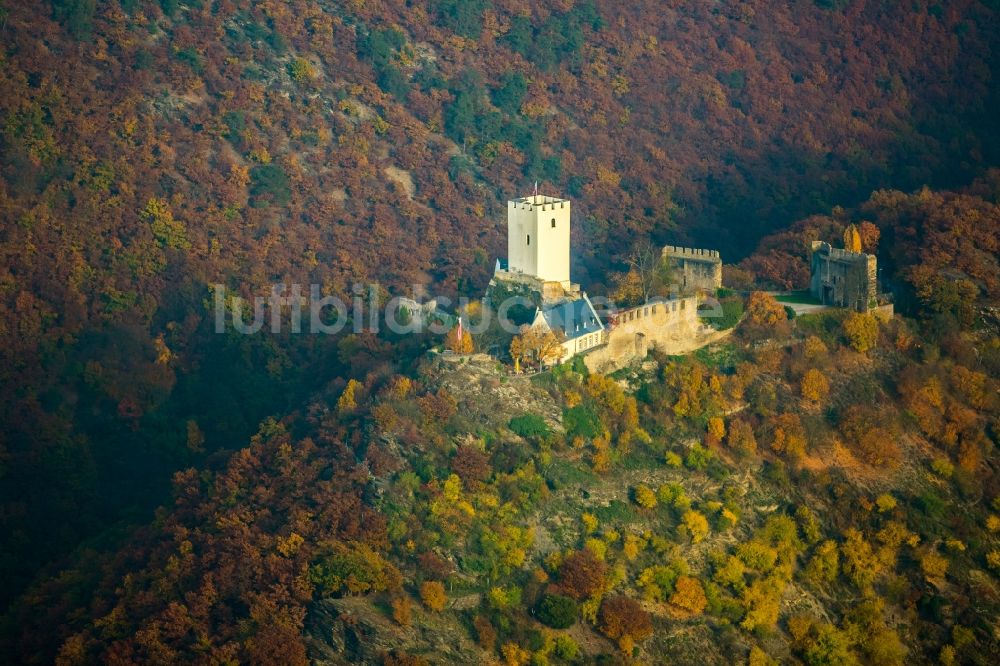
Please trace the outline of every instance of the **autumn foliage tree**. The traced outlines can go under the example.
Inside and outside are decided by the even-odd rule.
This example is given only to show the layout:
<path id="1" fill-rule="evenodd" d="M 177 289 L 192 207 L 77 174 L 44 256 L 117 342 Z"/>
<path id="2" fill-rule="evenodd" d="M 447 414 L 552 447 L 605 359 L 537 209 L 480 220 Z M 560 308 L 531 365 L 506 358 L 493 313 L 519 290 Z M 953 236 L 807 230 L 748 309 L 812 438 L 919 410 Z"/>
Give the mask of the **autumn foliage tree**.
<path id="1" fill-rule="evenodd" d="M 754 338 L 764 338 L 782 335 L 787 330 L 787 315 L 782 305 L 771 295 L 760 291 L 750 293 L 746 306 L 746 318 L 745 329 L 748 335 Z"/>
<path id="2" fill-rule="evenodd" d="M 800 391 L 803 398 L 808 401 L 817 404 L 825 400 L 829 392 L 829 383 L 826 377 L 821 371 L 814 369 L 810 369 L 803 375 L 800 386 Z"/>
<path id="3" fill-rule="evenodd" d="M 746 310 L 750 322 L 758 326 L 774 326 L 787 319 L 783 306 L 775 300 L 773 296 L 764 292 L 756 291 L 751 293 L 747 301 Z"/>
<path id="4" fill-rule="evenodd" d="M 342 413 L 351 411 L 357 408 L 357 392 L 361 387 L 361 383 L 352 378 L 348 382 L 337 401 L 337 411 Z"/>
<path id="5" fill-rule="evenodd" d="M 461 326 L 455 326 L 448 333 L 445 340 L 445 348 L 457 354 L 471 354 L 474 348 L 472 336 L 468 330 Z"/>
<path id="6" fill-rule="evenodd" d="M 400 626 L 409 626 L 412 620 L 412 604 L 409 597 L 404 596 L 394 597 L 391 603 L 392 613 L 393 618 Z"/>
<path id="7" fill-rule="evenodd" d="M 859 253 L 862 251 L 862 239 L 857 226 L 853 224 L 849 224 L 846 228 L 843 235 L 843 245 L 844 249 L 850 252 Z"/>
<path id="8" fill-rule="evenodd" d="M 309 578 L 316 585 L 321 595 L 355 595 L 394 589 L 400 586 L 402 580 L 401 575 L 393 565 L 387 562 L 367 544 L 361 543 L 352 544 L 332 543 L 324 554 L 309 570 Z"/>
<path id="9" fill-rule="evenodd" d="M 563 350 L 558 336 L 548 329 L 539 326 L 533 327 L 525 325 L 521 328 L 521 332 L 512 339 L 509 350 L 515 364 L 515 371 L 519 373 L 522 362 L 532 359 L 537 363 L 539 367 L 557 362 L 562 356 Z"/>
<path id="10" fill-rule="evenodd" d="M 754 455 L 757 451 L 757 441 L 751 425 L 748 421 L 741 419 L 735 419 L 730 425 L 726 440 L 729 447 L 740 454 L 749 456 Z"/>
<path id="11" fill-rule="evenodd" d="M 866 313 L 851 312 L 843 322 L 843 330 L 852 348 L 860 353 L 864 353 L 874 347 L 878 339 L 878 322 L 873 315 Z"/>
<path id="12" fill-rule="evenodd" d="M 463 445 L 458 447 L 451 461 L 451 470 L 460 477 L 466 486 L 474 487 L 489 477 L 492 471 L 486 454 L 472 445 Z"/>
<path id="13" fill-rule="evenodd" d="M 593 595 L 604 588 L 608 568 L 607 564 L 596 556 L 590 549 L 585 548 L 569 554 L 563 561 L 558 570 L 559 587 L 566 595 L 578 600 L 584 599 Z"/>
<path id="14" fill-rule="evenodd" d="M 640 603 L 628 597 L 621 595 L 612 595 L 605 598 L 601 605 L 599 615 L 599 625 L 602 633 L 615 640 L 630 639 L 630 642 L 644 640 L 652 635 L 653 628 L 651 615 L 643 609 Z"/>
<path id="15" fill-rule="evenodd" d="M 669 599 L 669 603 L 679 617 L 690 617 L 701 614 L 707 605 L 707 601 L 702 584 L 698 579 L 690 576 L 679 576 L 674 585 L 674 592 Z"/>
<path id="16" fill-rule="evenodd" d="M 422 603 L 430 610 L 439 612 L 444 610 L 447 600 L 447 595 L 443 584 L 439 581 L 424 581 L 420 587 L 420 595 Z"/>
<path id="17" fill-rule="evenodd" d="M 656 508 L 657 502 L 656 493 L 644 484 L 638 484 L 633 490 L 633 495 L 636 503 L 641 507 L 648 509 Z"/>
<path id="18" fill-rule="evenodd" d="M 768 424 L 771 431 L 771 446 L 774 451 L 781 453 L 794 460 L 801 458 L 806 452 L 807 441 L 806 432 L 799 415 L 795 413 L 785 413 L 771 419 Z"/>
<path id="19" fill-rule="evenodd" d="M 857 228 L 860 236 L 861 250 L 868 254 L 875 254 L 877 250 L 879 241 L 881 236 L 881 231 L 876 225 L 868 221 L 862 221 Z"/>

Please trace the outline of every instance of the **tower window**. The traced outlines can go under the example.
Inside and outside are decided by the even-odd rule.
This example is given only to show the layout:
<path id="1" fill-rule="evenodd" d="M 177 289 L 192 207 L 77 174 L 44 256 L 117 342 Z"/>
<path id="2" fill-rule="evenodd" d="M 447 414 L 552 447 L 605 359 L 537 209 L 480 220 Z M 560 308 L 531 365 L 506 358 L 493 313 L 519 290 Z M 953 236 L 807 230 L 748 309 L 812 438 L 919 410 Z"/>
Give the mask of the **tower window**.
<path id="1" fill-rule="evenodd" d="M 530 235 L 531 234 L 527 235 L 527 245 L 531 246 L 530 245 Z"/>
<path id="2" fill-rule="evenodd" d="M 556 220 L 557 219 L 553 218 L 551 220 L 551 227 L 554 228 L 556 227 Z"/>

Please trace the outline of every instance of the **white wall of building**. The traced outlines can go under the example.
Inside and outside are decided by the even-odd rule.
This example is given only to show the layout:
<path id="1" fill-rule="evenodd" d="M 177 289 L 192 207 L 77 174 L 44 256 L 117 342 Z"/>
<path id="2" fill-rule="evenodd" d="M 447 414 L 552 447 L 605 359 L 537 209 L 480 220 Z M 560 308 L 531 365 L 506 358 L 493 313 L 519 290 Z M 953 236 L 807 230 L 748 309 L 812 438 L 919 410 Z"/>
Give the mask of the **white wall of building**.
<path id="1" fill-rule="evenodd" d="M 570 201 L 539 195 L 533 195 L 508 202 L 508 269 L 512 272 L 519 272 L 535 276 L 546 282 L 559 282 L 568 288 L 570 280 Z"/>

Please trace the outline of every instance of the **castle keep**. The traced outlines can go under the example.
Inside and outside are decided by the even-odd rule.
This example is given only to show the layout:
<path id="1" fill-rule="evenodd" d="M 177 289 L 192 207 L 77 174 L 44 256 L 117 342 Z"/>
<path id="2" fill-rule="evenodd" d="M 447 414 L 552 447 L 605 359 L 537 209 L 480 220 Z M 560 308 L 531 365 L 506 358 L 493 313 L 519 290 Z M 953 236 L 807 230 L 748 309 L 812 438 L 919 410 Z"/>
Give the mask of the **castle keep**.
<path id="1" fill-rule="evenodd" d="M 812 241 L 811 278 L 810 290 L 812 295 L 826 305 L 851 308 L 865 313 L 876 305 L 877 265 L 875 255 L 835 248 L 828 243 L 821 241 Z"/>
<path id="2" fill-rule="evenodd" d="M 508 268 L 510 272 L 534 276 L 543 282 L 556 282 L 568 290 L 570 283 L 569 255 L 570 251 L 570 201 L 536 194 L 532 196 L 520 198 L 508 202 Z"/>
<path id="3" fill-rule="evenodd" d="M 671 246 L 663 247 L 662 256 L 669 260 L 674 278 L 678 282 L 681 289 L 684 293 L 707 292 L 713 293 L 722 286 L 722 262 L 719 251 Z"/>

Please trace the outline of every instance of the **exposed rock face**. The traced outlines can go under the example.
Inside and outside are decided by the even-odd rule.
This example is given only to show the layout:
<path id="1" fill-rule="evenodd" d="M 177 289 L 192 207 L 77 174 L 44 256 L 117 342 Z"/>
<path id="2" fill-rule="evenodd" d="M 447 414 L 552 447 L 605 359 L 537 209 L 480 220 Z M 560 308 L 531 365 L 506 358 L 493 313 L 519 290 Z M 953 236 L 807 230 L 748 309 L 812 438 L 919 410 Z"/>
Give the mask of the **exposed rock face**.
<path id="1" fill-rule="evenodd" d="M 529 412 L 541 414 L 555 431 L 561 431 L 562 410 L 547 391 L 531 382 L 527 376 L 504 376 L 499 362 L 484 354 L 474 354 L 466 356 L 444 356 L 434 365 L 428 369 L 428 381 L 434 382 L 446 390 L 458 400 L 461 413 L 476 422 L 495 427 L 505 427 L 511 417 Z"/>
<path id="2" fill-rule="evenodd" d="M 469 664 L 484 663 L 489 657 L 469 637 L 469 632 L 449 613 L 431 613 L 414 604 L 412 625 L 401 627 L 376 605 L 374 599 L 369 597 L 348 598 L 323 600 L 312 604 L 307 615 L 305 630 L 308 655 L 312 663 L 322 666 L 333 666 L 361 664 L 381 665 L 385 654 L 403 652 L 423 658 L 433 664 Z"/>

